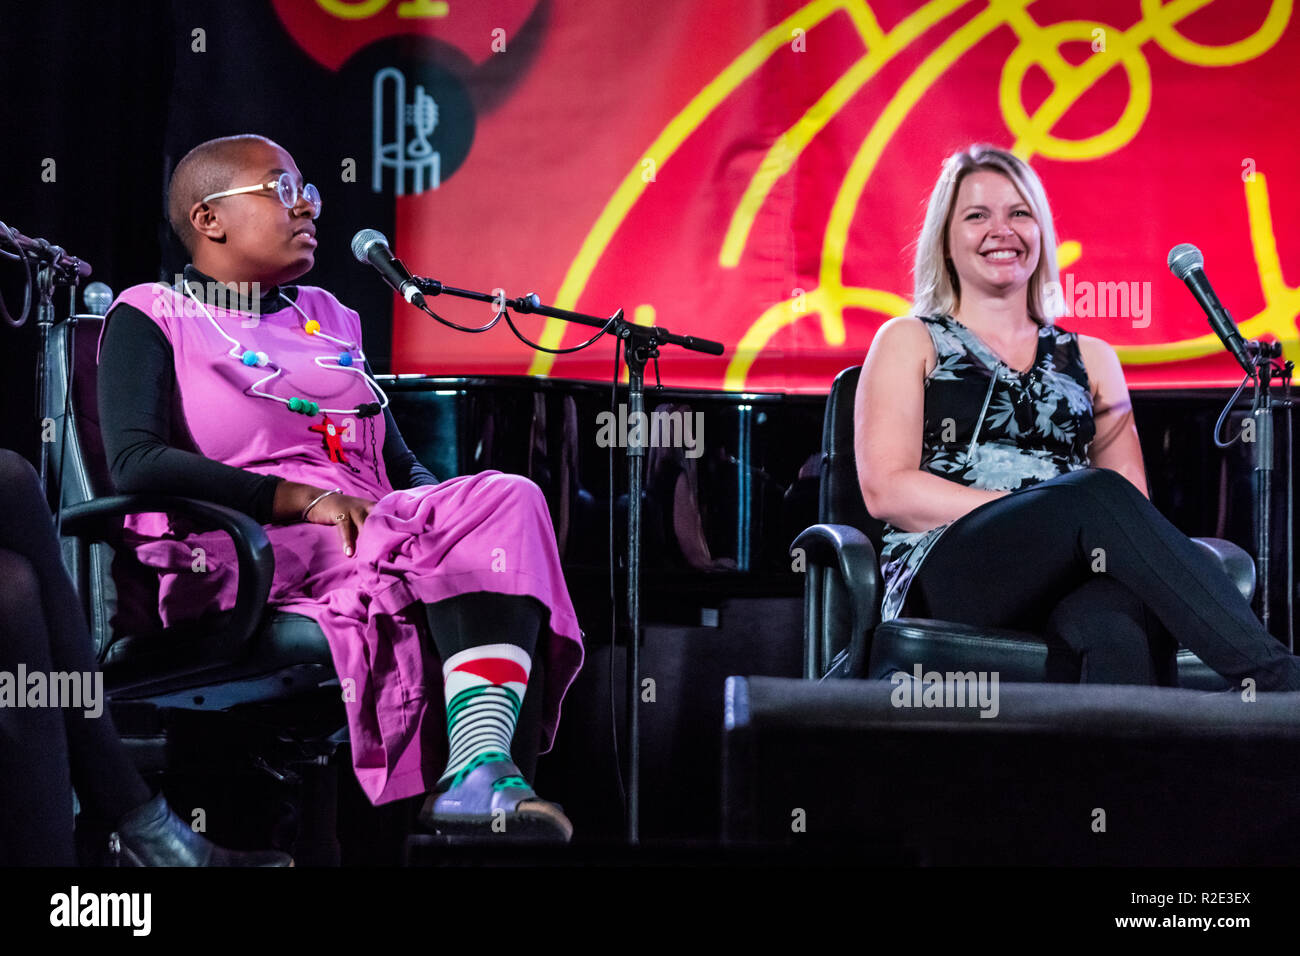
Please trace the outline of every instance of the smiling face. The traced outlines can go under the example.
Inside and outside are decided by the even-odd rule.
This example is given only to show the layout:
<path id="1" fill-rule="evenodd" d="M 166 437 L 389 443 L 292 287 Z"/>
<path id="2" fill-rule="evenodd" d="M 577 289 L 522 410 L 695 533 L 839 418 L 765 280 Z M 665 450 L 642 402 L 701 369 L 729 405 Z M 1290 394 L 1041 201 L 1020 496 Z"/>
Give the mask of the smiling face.
<path id="1" fill-rule="evenodd" d="M 998 172 L 978 170 L 967 175 L 961 182 L 949 222 L 947 254 L 960 281 L 962 295 L 978 292 L 1000 296 L 1026 288 L 1038 265 L 1041 248 L 1040 229 L 1031 209 L 1010 179 Z"/>
<path id="2" fill-rule="evenodd" d="M 241 147 L 227 189 L 271 182 L 286 171 L 298 185 L 299 198 L 293 210 L 285 207 L 274 189 L 222 197 L 194 204 L 190 211 L 190 223 L 199 235 L 192 253 L 195 267 L 223 282 L 255 281 L 271 287 L 299 278 L 312 268 L 317 244 L 311 206 L 302 195 L 304 181 L 294 161 L 284 149 L 272 143 L 255 141 Z"/>

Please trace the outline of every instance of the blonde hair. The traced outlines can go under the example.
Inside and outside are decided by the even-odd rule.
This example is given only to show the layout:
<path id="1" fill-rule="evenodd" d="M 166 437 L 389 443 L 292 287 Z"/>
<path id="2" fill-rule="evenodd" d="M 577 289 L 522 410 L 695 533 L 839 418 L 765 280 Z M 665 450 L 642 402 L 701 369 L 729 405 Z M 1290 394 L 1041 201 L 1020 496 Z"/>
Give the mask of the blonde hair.
<path id="1" fill-rule="evenodd" d="M 999 173 L 1011 181 L 1030 208 L 1040 230 L 1040 252 L 1037 266 L 1028 283 L 1027 304 L 1030 317 L 1041 325 L 1051 324 L 1060 311 L 1048 290 L 1059 289 L 1059 271 L 1056 260 L 1056 235 L 1046 193 L 1038 176 L 1028 164 L 1011 153 L 986 144 L 975 144 L 950 156 L 944 163 L 942 172 L 930 196 L 924 223 L 918 239 L 914 267 L 913 309 L 918 316 L 953 313 L 960 300 L 960 282 L 948 254 L 949 223 L 962 180 L 973 171 L 990 171 Z"/>

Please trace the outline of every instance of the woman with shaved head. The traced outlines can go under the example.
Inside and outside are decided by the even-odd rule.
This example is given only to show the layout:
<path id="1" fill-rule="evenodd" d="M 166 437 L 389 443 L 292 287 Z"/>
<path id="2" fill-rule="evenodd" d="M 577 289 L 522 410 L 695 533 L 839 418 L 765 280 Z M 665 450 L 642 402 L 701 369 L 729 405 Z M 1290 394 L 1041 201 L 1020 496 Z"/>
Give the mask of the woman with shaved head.
<path id="1" fill-rule="evenodd" d="M 124 291 L 108 314 L 101 338 L 101 409 L 106 450 L 119 491 L 152 490 L 216 501 L 249 514 L 265 525 L 277 559 L 269 605 L 316 619 L 326 636 L 344 691 L 355 772 L 375 804 L 427 793 L 420 820 L 440 832 L 566 841 L 572 828 L 560 807 L 539 798 L 528 783 L 538 753 L 554 739 L 561 699 L 582 663 L 581 634 L 562 575 L 550 517 L 539 488 L 525 478 L 493 471 L 437 481 L 407 449 L 363 351 L 361 318 L 320 287 L 291 284 L 313 267 L 321 197 L 282 147 L 260 136 L 244 135 L 203 142 L 177 164 L 169 191 L 169 217 L 192 259 L 179 286 L 140 285 Z M 233 606 L 235 562 L 223 535 L 193 535 L 178 543 L 158 516 L 133 528 L 139 556 L 163 574 L 159 612 L 165 623 L 196 610 Z M 253 290 L 237 307 L 210 301 L 212 290 Z M 206 549 L 208 574 L 189 572 L 191 547 Z"/>

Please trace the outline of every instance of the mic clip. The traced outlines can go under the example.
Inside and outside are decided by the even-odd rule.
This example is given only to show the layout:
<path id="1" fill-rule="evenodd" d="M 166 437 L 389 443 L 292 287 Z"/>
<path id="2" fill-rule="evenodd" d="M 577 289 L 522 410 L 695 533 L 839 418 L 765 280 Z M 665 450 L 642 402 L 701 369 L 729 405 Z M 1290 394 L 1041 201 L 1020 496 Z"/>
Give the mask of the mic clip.
<path id="1" fill-rule="evenodd" d="M 443 290 L 443 284 L 441 281 L 420 276 L 413 275 L 411 279 L 412 283 L 417 287 L 422 294 L 429 296 L 436 296 L 442 294 Z"/>
<path id="2" fill-rule="evenodd" d="M 1247 352 L 1255 358 L 1261 358 L 1268 359 L 1282 357 L 1282 345 L 1279 341 L 1246 340 L 1245 345 Z"/>

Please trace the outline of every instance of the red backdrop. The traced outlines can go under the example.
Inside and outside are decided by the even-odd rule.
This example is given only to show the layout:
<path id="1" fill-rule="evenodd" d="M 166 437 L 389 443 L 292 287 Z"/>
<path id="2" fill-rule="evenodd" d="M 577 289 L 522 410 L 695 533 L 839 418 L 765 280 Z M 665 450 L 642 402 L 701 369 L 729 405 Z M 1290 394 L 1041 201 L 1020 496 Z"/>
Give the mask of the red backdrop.
<path id="1" fill-rule="evenodd" d="M 397 197 L 395 250 L 412 269 L 461 287 L 539 293 L 546 302 L 604 315 L 621 306 L 632 317 L 725 342 L 722 359 L 666 350 L 664 383 L 760 391 L 825 391 L 837 370 L 861 360 L 878 325 L 908 308 L 912 245 L 940 163 L 953 149 L 978 140 L 1011 148 L 1039 170 L 1054 207 L 1062 271 L 1075 313 L 1059 323 L 1113 342 L 1135 387 L 1234 384 L 1240 379 L 1184 286 L 1164 266 L 1171 246 L 1191 241 L 1205 253 L 1206 271 L 1247 337 L 1278 337 L 1296 358 L 1300 270 L 1299 29 L 1289 0 L 1177 0 L 853 2 L 782 0 L 658 0 L 644 3 L 571 0 L 275 0 L 280 22 L 303 50 L 331 69 L 382 37 L 410 33 L 433 37 L 460 53 L 450 58 L 479 109 L 468 158 L 434 190 Z M 532 353 L 501 326 L 484 336 L 466 336 L 433 325 L 404 306 L 395 310 L 394 365 L 402 371 L 539 374 L 604 380 L 611 370 L 610 346 L 553 359 Z M 587 331 L 528 317 L 524 327 L 551 346 L 577 344 Z M 475 324 L 491 316 L 486 306 L 438 300 L 448 318 Z M 1136 298 L 1123 308 L 1115 282 Z"/>

